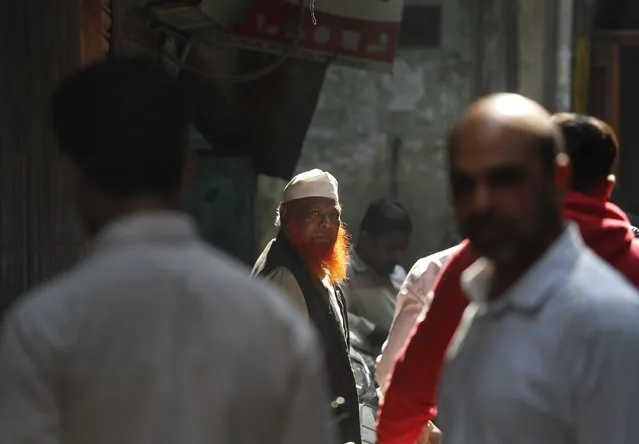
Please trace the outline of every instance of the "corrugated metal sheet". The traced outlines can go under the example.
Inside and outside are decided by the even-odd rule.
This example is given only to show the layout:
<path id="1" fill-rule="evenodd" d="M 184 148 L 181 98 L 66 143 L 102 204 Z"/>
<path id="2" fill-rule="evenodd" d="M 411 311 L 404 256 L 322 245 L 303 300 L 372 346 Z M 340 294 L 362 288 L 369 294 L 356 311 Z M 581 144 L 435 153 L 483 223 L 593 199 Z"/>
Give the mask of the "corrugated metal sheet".
<path id="1" fill-rule="evenodd" d="M 0 310 L 28 287 L 46 278 L 75 261 L 80 251 L 80 231 L 67 201 L 62 196 L 55 146 L 48 118 L 49 99 L 57 81 L 79 65 L 79 3 L 48 0 L 22 0 L 4 2 L 0 18 Z"/>

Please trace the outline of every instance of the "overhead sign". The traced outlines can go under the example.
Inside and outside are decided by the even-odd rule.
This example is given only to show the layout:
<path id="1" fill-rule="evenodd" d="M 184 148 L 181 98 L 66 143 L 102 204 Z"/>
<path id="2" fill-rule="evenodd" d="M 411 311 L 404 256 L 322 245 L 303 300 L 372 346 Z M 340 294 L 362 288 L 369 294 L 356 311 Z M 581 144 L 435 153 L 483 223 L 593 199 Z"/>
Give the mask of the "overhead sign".
<path id="1" fill-rule="evenodd" d="M 303 33 L 292 55 L 294 57 L 324 62 L 330 61 L 369 70 L 391 71 L 396 50 L 402 16 L 403 0 L 315 0 L 313 15 L 307 3 L 302 25 Z M 254 0 L 240 23 L 234 27 L 230 33 L 219 33 L 215 39 L 232 46 L 277 54 L 283 54 L 290 48 L 299 28 L 300 6 L 296 0 L 275 1 L 271 0 Z"/>

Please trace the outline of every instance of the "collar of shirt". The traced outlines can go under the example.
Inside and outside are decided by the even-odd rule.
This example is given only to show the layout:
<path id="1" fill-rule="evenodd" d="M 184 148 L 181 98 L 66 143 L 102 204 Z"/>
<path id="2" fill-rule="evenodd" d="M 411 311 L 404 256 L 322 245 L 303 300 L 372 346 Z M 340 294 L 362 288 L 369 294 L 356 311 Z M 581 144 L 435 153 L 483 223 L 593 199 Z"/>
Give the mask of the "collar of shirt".
<path id="1" fill-rule="evenodd" d="M 487 294 L 494 271 L 494 266 L 487 258 L 480 258 L 461 274 L 461 286 L 469 299 L 491 311 L 499 311 L 510 308 L 532 313 L 542 307 L 557 287 L 563 285 L 563 280 L 574 266 L 585 247 L 578 228 L 573 222 L 569 222 L 565 230 L 551 246 L 519 280 L 498 299 L 493 301 L 487 301 Z"/>
<path id="2" fill-rule="evenodd" d="M 183 213 L 170 211 L 157 211 L 124 216 L 110 223 L 99 232 L 94 241 L 91 249 L 93 253 L 98 252 L 115 245 L 121 245 L 135 243 L 180 242 L 194 239 L 197 235 L 197 230 L 191 218 Z"/>

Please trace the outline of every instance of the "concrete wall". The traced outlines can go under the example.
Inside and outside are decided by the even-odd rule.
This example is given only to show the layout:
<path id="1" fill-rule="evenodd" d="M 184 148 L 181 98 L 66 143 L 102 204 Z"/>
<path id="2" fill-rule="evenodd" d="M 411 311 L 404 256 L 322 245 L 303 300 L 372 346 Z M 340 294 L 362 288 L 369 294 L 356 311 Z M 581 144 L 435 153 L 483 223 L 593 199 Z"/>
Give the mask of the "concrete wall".
<path id="1" fill-rule="evenodd" d="M 550 73 L 554 72 L 554 66 L 549 68 L 548 63 L 540 63 L 544 56 L 544 52 L 553 50 L 548 45 L 546 37 L 548 33 L 548 25 L 540 26 L 540 23 L 546 23 L 549 13 L 548 0 L 519 0 L 518 4 L 519 10 L 518 18 L 519 32 L 519 64 L 520 68 L 518 80 L 520 93 L 537 101 L 547 104 L 551 101 L 546 92 Z"/>

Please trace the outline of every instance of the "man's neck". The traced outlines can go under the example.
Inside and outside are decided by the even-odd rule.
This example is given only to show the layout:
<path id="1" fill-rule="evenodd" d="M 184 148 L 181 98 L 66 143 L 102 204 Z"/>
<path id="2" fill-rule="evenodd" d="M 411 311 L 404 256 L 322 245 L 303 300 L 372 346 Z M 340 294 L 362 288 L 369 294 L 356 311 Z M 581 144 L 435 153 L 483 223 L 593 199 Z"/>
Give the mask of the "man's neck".
<path id="1" fill-rule="evenodd" d="M 374 273 L 378 278 L 384 279 L 389 279 L 389 275 L 381 273 L 377 270 L 369 265 L 369 262 L 365 259 L 367 255 L 365 253 L 357 243 L 353 248 L 354 252 L 359 260 L 365 265 L 366 269 Z"/>
<path id="2" fill-rule="evenodd" d="M 488 300 L 493 300 L 498 299 L 522 277 L 547 251 L 561 235 L 563 229 L 560 223 L 556 228 L 549 232 L 544 241 L 538 242 L 535 248 L 529 250 L 526 255 L 521 257 L 517 260 L 504 262 L 503 264 L 495 263 L 495 270 L 491 280 L 488 296 Z"/>
<path id="3" fill-rule="evenodd" d="M 351 247 L 356 255 L 357 255 L 357 258 L 366 264 L 366 262 L 363 258 L 363 256 L 366 256 L 362 253 L 362 249 L 359 244 L 360 243 L 358 243 Z"/>
<path id="4" fill-rule="evenodd" d="M 167 200 L 162 199 L 148 198 L 134 198 L 116 202 L 105 202 L 94 212 L 95 222 L 94 228 L 89 234 L 91 237 L 98 233 L 101 229 L 113 222 L 124 217 L 149 213 L 176 210 L 175 206 L 171 205 Z"/>

